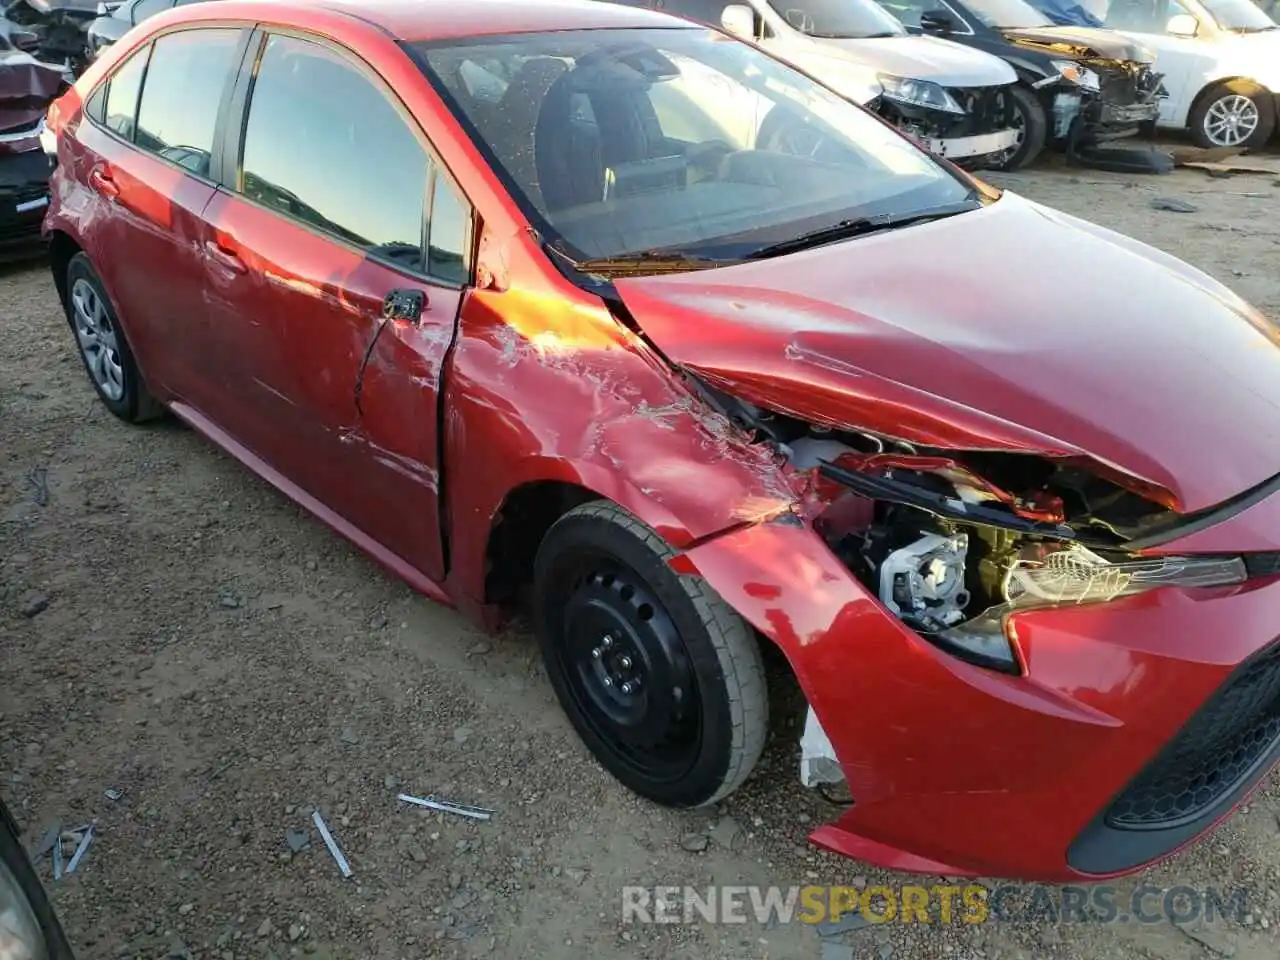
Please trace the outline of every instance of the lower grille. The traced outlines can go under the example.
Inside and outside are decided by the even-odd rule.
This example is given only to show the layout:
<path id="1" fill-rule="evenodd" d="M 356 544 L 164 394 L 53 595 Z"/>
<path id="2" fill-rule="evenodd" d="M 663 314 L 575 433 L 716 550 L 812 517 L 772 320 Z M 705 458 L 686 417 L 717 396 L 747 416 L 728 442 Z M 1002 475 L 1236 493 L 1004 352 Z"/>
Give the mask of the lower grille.
<path id="1" fill-rule="evenodd" d="M 1239 670 L 1206 702 L 1177 736 L 1113 803 L 1105 816 L 1109 826 L 1125 830 L 1163 829 L 1194 820 L 1256 773 L 1280 745 L 1280 645 L 1274 646 Z"/>

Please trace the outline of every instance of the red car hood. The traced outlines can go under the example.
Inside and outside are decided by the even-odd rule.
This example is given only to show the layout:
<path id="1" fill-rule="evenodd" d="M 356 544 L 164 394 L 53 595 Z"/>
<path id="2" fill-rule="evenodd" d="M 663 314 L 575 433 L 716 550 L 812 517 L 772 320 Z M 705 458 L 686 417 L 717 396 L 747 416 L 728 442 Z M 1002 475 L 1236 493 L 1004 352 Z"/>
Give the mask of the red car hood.
<path id="1" fill-rule="evenodd" d="M 616 288 L 644 331 L 671 360 L 739 398 L 813 422 L 868 430 L 938 447 L 1032 451 L 1051 456 L 1084 457 L 1167 490 L 1181 511 L 1208 508 L 1280 472 L 1280 332 L 1256 311 L 1206 274 L 1139 242 L 1007 193 L 984 210 L 767 260 L 698 272 L 616 280 Z"/>

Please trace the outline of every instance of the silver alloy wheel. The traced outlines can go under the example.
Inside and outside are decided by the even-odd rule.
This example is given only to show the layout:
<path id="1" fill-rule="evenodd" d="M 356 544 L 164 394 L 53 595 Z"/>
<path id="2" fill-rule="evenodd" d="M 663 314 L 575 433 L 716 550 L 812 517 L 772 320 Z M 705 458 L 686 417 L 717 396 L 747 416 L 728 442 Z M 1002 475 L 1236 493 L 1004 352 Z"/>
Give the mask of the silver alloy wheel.
<path id="1" fill-rule="evenodd" d="M 84 278 L 78 278 L 73 285 L 71 296 L 73 307 L 76 337 L 92 378 L 105 397 L 113 403 L 124 397 L 124 376 L 116 331 L 101 296 L 92 284 Z"/>
<path id="2" fill-rule="evenodd" d="M 19 960 L 45 960 L 48 955 L 46 942 L 30 902 L 24 893 L 18 880 L 6 863 L 0 860 L 0 957 L 13 957 Z"/>
<path id="3" fill-rule="evenodd" d="M 1232 93 L 1221 97 L 1212 103 L 1206 112 L 1203 122 L 1204 133 L 1211 142 L 1219 146 L 1237 146 L 1247 141 L 1259 127 L 1261 118 L 1257 104 L 1248 96 Z"/>

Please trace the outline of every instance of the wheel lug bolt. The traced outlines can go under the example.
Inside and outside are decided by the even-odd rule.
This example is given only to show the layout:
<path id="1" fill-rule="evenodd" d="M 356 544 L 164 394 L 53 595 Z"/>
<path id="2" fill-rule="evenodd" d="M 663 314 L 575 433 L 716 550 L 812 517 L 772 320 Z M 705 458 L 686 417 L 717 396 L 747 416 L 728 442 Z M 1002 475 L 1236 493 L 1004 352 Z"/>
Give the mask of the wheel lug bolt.
<path id="1" fill-rule="evenodd" d="M 604 686 L 609 687 L 613 687 L 613 682 L 612 678 L 606 676 L 603 680 Z"/>
<path id="2" fill-rule="evenodd" d="M 632 666 L 632 662 L 630 657 L 624 655 L 620 659 L 620 664 L 624 669 L 628 669 Z"/>
<path id="3" fill-rule="evenodd" d="M 591 655 L 593 659 L 599 659 L 601 656 L 601 648 L 592 648 Z"/>
<path id="4" fill-rule="evenodd" d="M 632 691 L 632 685 L 628 682 L 624 682 L 620 688 L 623 694 L 630 694 Z"/>
<path id="5" fill-rule="evenodd" d="M 613 643 L 613 639 L 611 635 L 605 635 L 602 642 L 602 646 L 607 649 L 611 647 Z"/>

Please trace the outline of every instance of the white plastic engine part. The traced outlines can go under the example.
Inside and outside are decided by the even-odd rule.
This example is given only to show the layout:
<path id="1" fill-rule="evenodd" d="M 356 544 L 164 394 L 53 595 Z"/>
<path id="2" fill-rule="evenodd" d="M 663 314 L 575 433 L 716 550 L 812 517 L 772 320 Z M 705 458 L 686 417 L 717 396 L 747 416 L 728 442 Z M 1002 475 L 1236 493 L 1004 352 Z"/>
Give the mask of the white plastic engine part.
<path id="1" fill-rule="evenodd" d="M 962 534 L 946 537 L 936 534 L 926 534 L 910 545 L 891 552 L 884 560 L 880 569 L 880 598 L 890 610 L 906 621 L 934 629 L 952 625 L 964 619 L 964 610 L 970 598 L 964 587 L 965 564 L 967 552 L 967 535 Z"/>
<path id="2" fill-rule="evenodd" d="M 836 440 L 813 437 L 802 437 L 788 445 L 790 462 L 796 470 L 805 470 L 818 466 L 820 461 L 833 461 L 843 454 L 852 452 L 852 448 Z"/>
<path id="3" fill-rule="evenodd" d="M 802 753 L 800 776 L 803 786 L 811 788 L 820 783 L 838 784 L 844 782 L 845 778 L 831 743 L 813 710 L 808 708 L 805 725 L 800 744 Z"/>

